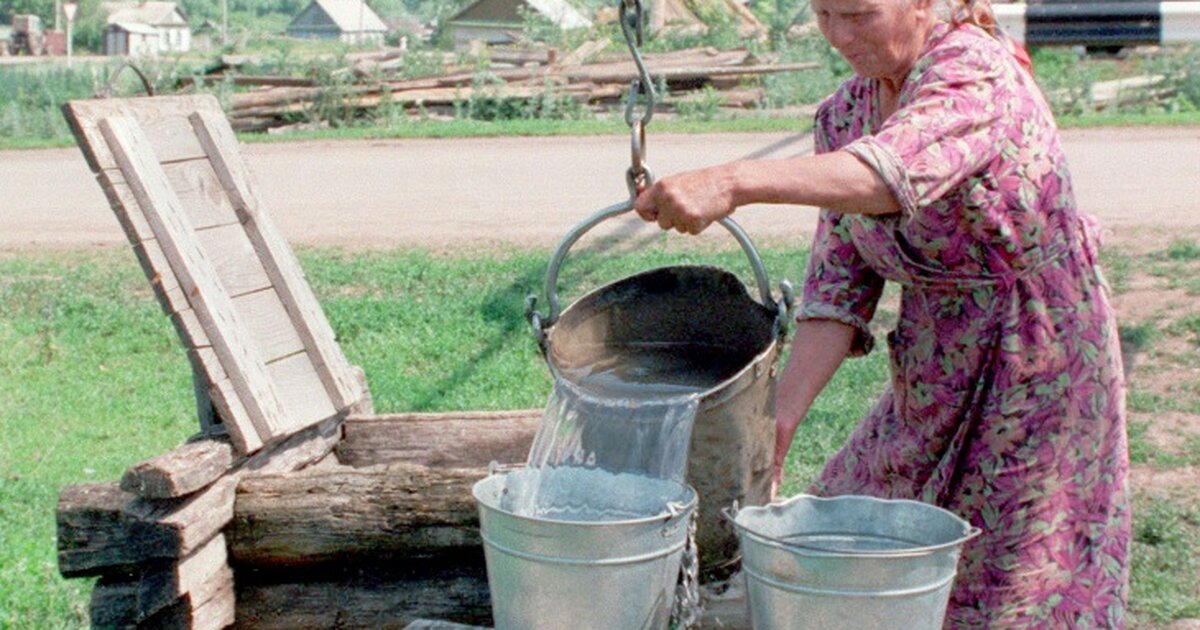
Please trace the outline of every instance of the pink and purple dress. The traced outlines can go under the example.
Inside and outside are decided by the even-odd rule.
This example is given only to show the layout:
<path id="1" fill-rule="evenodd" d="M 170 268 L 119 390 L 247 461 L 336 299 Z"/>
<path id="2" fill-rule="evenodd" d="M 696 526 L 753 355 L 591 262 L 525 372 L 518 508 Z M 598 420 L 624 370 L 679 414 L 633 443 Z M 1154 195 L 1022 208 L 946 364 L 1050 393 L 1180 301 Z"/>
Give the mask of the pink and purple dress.
<path id="1" fill-rule="evenodd" d="M 822 212 L 797 319 L 833 319 L 858 329 L 852 355 L 872 349 L 868 327 L 886 279 L 903 287 L 897 326 L 887 337 L 892 377 L 890 387 L 821 474 L 811 491 L 823 495 L 856 494 L 923 500 L 957 513 L 984 532 L 965 546 L 946 621 L 951 628 L 1122 628 L 1128 590 L 1129 509 L 1123 377 L 1114 317 L 1087 221 L 1078 212 L 1056 125 L 1038 87 L 1001 44 L 977 27 L 938 25 L 899 94 L 897 111 L 883 120 L 879 110 L 880 82 L 855 76 L 821 105 L 815 129 L 818 151 L 849 150 L 878 173 L 903 208 L 897 215 L 871 216 Z"/>

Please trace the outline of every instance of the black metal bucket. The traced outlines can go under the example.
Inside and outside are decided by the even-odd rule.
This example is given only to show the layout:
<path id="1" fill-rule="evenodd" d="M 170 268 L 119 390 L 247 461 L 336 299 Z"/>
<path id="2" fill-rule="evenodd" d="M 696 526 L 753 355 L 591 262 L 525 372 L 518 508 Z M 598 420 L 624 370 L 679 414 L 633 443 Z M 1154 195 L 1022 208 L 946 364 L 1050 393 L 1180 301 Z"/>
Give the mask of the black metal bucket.
<path id="1" fill-rule="evenodd" d="M 735 236 L 752 263 L 760 297 L 756 301 L 738 277 L 716 267 L 693 265 L 669 266 L 635 274 L 592 291 L 559 313 L 556 285 L 559 269 L 568 249 L 587 231 L 604 220 L 631 210 L 628 201 L 602 210 L 569 232 L 551 258 L 545 288 L 550 310 L 546 316 L 534 311 L 535 297 L 528 301 L 527 315 L 553 376 L 571 381 L 592 366 L 620 364 L 626 355 L 651 347 L 692 371 L 701 391 L 689 449 L 687 482 L 699 492 L 697 535 L 701 572 L 708 579 L 722 579 L 738 552 L 738 535 L 719 510 L 734 503 L 746 506 L 765 504 L 769 499 L 774 433 L 773 395 L 780 348 L 787 328 L 792 298 L 788 282 L 780 282 L 781 299 L 774 300 L 760 257 L 745 233 L 729 218 L 720 223 Z"/>

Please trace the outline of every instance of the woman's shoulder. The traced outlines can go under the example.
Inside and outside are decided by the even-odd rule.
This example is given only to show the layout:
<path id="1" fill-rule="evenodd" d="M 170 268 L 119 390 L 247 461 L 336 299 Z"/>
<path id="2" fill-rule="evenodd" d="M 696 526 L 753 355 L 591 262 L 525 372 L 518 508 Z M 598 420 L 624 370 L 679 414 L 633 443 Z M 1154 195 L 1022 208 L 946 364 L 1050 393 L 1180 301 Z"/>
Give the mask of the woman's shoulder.
<path id="1" fill-rule="evenodd" d="M 932 34 L 924 52 L 918 59 L 913 72 L 919 76 L 935 75 L 941 78 L 956 78 L 948 75 L 963 75 L 992 74 L 1016 70 L 1016 61 L 1011 52 L 996 38 L 977 26 L 968 24 L 953 26 L 943 23 Z"/>
<path id="2" fill-rule="evenodd" d="M 858 76 L 854 76 L 844 82 L 818 106 L 814 124 L 819 148 L 833 150 L 861 135 L 865 120 L 878 83 Z"/>

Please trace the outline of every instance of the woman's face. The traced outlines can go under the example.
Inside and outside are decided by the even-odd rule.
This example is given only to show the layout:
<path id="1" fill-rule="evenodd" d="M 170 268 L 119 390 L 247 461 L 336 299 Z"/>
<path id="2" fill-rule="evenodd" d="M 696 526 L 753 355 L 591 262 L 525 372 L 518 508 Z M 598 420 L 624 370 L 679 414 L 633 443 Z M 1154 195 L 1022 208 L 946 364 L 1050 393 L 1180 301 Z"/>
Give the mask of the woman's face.
<path id="1" fill-rule="evenodd" d="M 916 61 L 933 21 L 932 0 L 812 0 L 811 6 L 815 13 L 820 30 L 829 43 L 846 58 L 857 74 L 863 77 L 893 79 L 901 82 Z"/>

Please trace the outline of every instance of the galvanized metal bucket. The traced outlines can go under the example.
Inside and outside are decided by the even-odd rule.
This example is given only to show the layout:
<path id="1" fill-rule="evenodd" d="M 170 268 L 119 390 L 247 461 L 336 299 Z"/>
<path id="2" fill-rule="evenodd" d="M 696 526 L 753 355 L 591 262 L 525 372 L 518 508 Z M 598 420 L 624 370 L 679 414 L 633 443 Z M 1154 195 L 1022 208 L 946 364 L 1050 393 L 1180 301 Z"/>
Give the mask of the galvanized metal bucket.
<path id="1" fill-rule="evenodd" d="M 876 629 L 941 630 L 962 545 L 981 532 L 959 517 L 936 506 L 909 500 L 886 500 L 862 496 L 823 498 L 801 495 L 781 503 L 743 509 L 729 515 L 740 535 L 751 625 L 756 630 L 780 629 L 863 630 Z"/>
<path id="2" fill-rule="evenodd" d="M 478 506 L 495 626 L 499 630 L 617 629 L 666 629 L 669 620 L 690 518 L 697 502 L 695 490 L 675 482 L 625 476 L 615 482 L 611 476 L 565 485 L 566 495 L 553 515 L 522 516 L 514 512 L 521 488 L 535 482 L 524 477 L 540 472 L 532 469 L 495 473 L 477 483 L 472 490 Z M 605 475 L 600 471 L 575 469 L 571 473 Z M 609 511 L 603 521 L 595 513 Z"/>
<path id="3" fill-rule="evenodd" d="M 527 315 L 554 377 L 568 379 L 593 365 L 621 363 L 623 355 L 638 347 L 653 346 L 660 352 L 685 356 L 709 378 L 701 392 L 690 443 L 687 481 L 700 495 L 697 537 L 701 574 L 705 580 L 725 578 L 737 556 L 737 533 L 720 515 L 721 508 L 733 504 L 760 505 L 769 501 L 774 434 L 773 393 L 780 347 L 786 332 L 792 300 L 791 289 L 786 280 L 780 283 L 780 299 L 773 298 L 768 278 L 756 249 L 738 225 L 727 218 L 720 222 L 737 240 L 751 262 L 759 294 L 756 301 L 735 274 L 711 266 L 687 265 L 665 267 L 636 274 L 590 292 L 560 312 L 556 286 L 559 270 L 570 247 L 585 233 L 603 220 L 628 212 L 631 208 L 627 201 L 600 211 L 572 230 L 553 253 L 547 272 L 545 290 L 550 309 L 547 315 L 533 311 L 536 297 L 527 302 Z"/>

